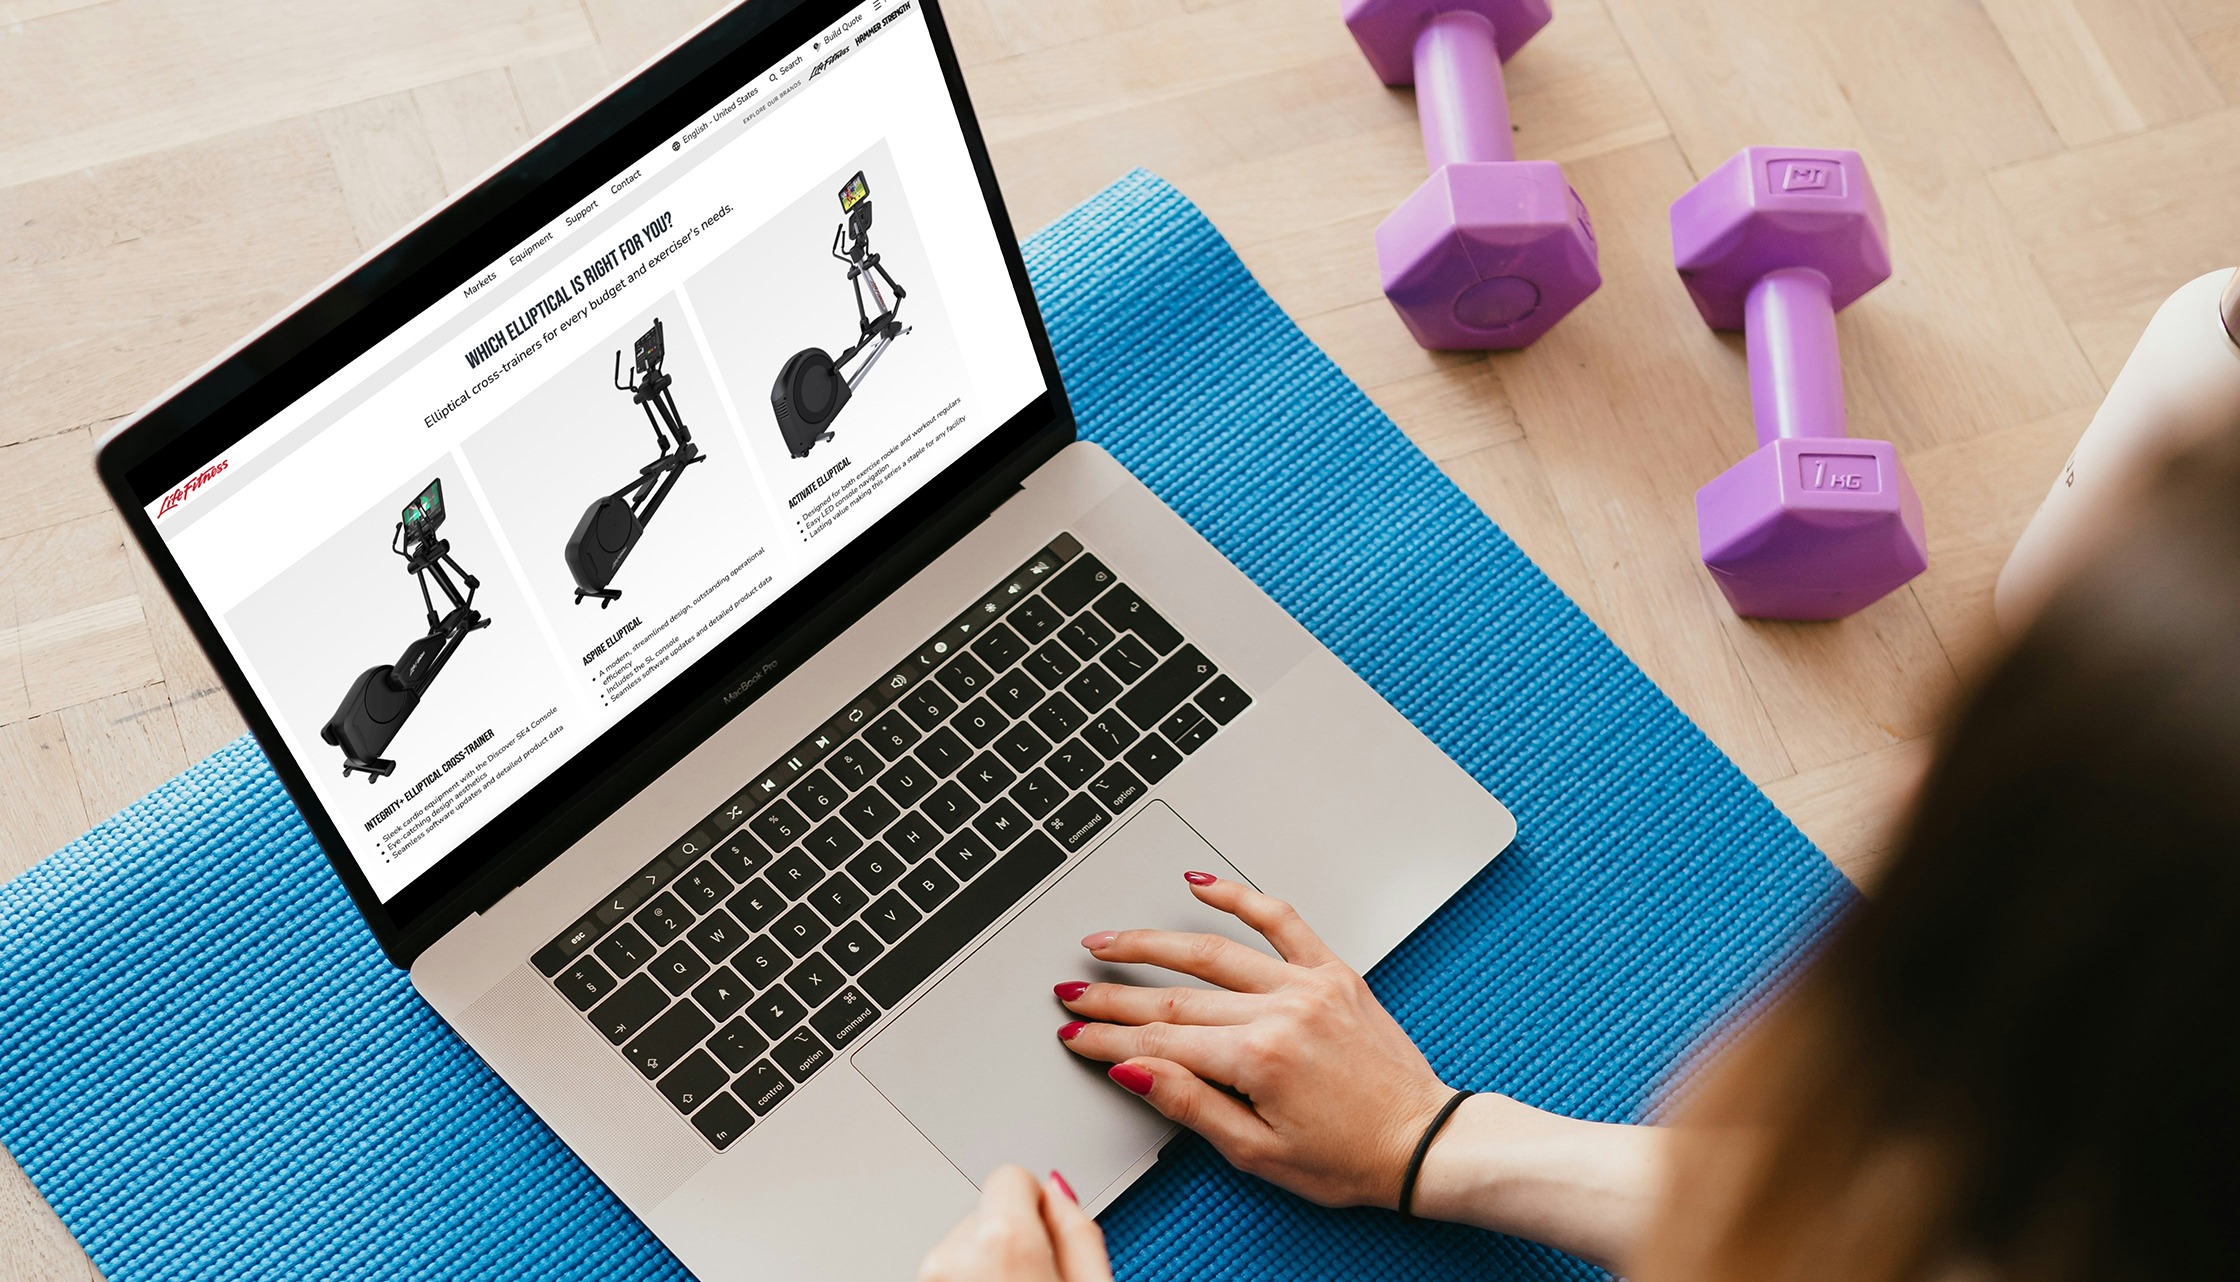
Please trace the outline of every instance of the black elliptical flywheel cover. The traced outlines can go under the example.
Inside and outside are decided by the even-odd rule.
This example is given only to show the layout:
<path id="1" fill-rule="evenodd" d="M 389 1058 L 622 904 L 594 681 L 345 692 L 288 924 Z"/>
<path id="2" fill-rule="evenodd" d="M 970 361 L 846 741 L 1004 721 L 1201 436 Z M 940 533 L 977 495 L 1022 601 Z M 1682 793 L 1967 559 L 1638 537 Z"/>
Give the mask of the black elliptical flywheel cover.
<path id="1" fill-rule="evenodd" d="M 642 526 L 628 502 L 617 496 L 609 495 L 592 500 L 564 548 L 566 561 L 578 587 L 587 591 L 603 590 L 613 578 L 621 561 L 642 532 Z"/>
<path id="2" fill-rule="evenodd" d="M 852 389 L 839 373 L 827 351 L 811 347 L 794 355 L 783 365 L 772 391 L 773 409 L 789 454 L 796 458 L 805 457 L 851 398 Z"/>
<path id="3" fill-rule="evenodd" d="M 631 540 L 632 513 L 626 505 L 619 503 L 606 503 L 601 506 L 596 525 L 597 540 L 602 550 L 610 554 L 618 553 L 627 548 Z"/>

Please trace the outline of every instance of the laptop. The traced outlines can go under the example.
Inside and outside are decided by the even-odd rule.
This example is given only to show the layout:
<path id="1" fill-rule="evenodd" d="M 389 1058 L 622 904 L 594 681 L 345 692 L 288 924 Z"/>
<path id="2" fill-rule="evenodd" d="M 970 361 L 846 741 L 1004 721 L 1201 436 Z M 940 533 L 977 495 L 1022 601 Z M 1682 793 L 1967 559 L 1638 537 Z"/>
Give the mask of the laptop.
<path id="1" fill-rule="evenodd" d="M 119 427 L 100 447 L 99 471 L 383 949 L 428 1003 L 700 1278 L 905 1277 L 1002 1161 L 1061 1171 L 1096 1211 L 1152 1166 L 1174 1128 L 1058 1042 L 1057 981 L 1176 977 L 1094 964 L 1077 940 L 1107 927 L 1208 931 L 1266 945 L 1187 893 L 1185 869 L 1241 879 L 1294 903 L 1349 964 L 1370 968 L 1510 843 L 1511 815 L 1076 426 L 936 0 L 755 0 L 709 23 Z"/>

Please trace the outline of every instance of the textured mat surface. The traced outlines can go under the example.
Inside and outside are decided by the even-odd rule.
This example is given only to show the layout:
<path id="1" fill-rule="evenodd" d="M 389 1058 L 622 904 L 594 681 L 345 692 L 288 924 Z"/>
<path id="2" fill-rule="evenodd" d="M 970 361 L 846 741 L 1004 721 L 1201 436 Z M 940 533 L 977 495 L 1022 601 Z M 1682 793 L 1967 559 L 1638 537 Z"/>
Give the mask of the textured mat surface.
<path id="1" fill-rule="evenodd" d="M 1846 882 L 1774 808 L 1272 304 L 1198 211 L 1154 176 L 1136 173 L 1031 240 L 1028 256 L 1082 425 L 1512 809 L 1520 839 L 1371 976 L 1447 1080 L 1606 1120 L 1637 1116 L 1689 1042 L 1852 901 Z M 0 890 L 0 1136 L 113 1282 L 192 1277 L 674 1277 L 683 1270 L 387 967 L 252 741 L 239 741 Z M 1191 1139 L 1104 1217 L 1122 1278 L 1524 1278 L 1593 1276 L 1577 1261 L 1513 1240 L 1369 1212 L 1325 1213 L 1238 1175 Z"/>

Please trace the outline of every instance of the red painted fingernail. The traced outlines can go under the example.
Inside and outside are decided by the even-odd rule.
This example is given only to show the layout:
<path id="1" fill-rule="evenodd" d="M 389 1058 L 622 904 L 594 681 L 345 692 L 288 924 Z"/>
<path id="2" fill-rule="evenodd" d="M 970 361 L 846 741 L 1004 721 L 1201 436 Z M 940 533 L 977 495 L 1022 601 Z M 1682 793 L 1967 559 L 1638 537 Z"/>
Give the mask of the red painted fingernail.
<path id="1" fill-rule="evenodd" d="M 1073 981 L 1055 985 L 1053 991 L 1061 1002 L 1070 1003 L 1079 1000 L 1090 986 L 1087 982 Z"/>
<path id="2" fill-rule="evenodd" d="M 1187 871 L 1183 874 L 1187 882 L 1195 886 L 1209 886 L 1214 884 L 1219 880 L 1215 875 L 1197 871 Z"/>
<path id="3" fill-rule="evenodd" d="M 1075 1039 L 1087 1025 L 1084 1021 L 1071 1021 L 1061 1026 L 1058 1031 L 1058 1035 L 1062 1041 L 1070 1041 Z"/>
<path id="4" fill-rule="evenodd" d="M 1093 952 L 1109 947 L 1116 941 L 1117 932 L 1105 931 L 1091 934 L 1083 938 L 1081 942 L 1083 947 Z"/>
<path id="5" fill-rule="evenodd" d="M 1131 1064 L 1124 1063 L 1113 1066 L 1107 1074 L 1115 1082 L 1138 1096 L 1148 1096 L 1154 1085 L 1153 1075 L 1149 1071 Z"/>
<path id="6" fill-rule="evenodd" d="M 1049 1173 L 1049 1178 L 1066 1197 L 1078 1205 L 1079 1199 L 1068 1183 L 1058 1171 L 1052 1169 Z"/>

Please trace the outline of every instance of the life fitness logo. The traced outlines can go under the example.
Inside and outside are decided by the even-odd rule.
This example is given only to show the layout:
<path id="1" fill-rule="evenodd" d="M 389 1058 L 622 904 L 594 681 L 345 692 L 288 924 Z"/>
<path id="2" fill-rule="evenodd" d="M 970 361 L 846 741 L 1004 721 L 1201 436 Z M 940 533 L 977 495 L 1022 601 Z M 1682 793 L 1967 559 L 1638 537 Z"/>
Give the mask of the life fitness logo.
<path id="1" fill-rule="evenodd" d="M 180 504 L 187 497 L 223 472 L 227 466 L 227 460 L 222 459 L 185 481 L 164 497 L 156 515 L 158 519 Z"/>

